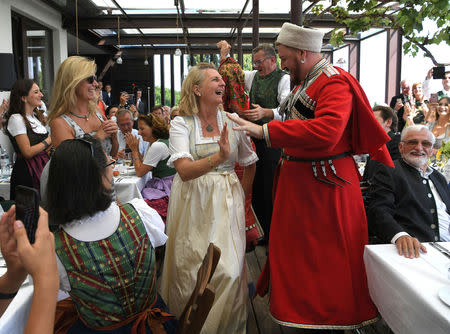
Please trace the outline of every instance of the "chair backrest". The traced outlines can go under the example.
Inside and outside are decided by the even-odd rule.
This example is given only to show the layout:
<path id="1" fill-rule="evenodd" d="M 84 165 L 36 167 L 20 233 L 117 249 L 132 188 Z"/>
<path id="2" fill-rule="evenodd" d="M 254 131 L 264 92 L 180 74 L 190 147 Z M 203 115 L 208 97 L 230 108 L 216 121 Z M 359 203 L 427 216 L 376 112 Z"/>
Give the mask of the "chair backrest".
<path id="1" fill-rule="evenodd" d="M 215 293 L 214 287 L 209 283 L 219 261 L 221 252 L 219 248 L 212 243 L 210 243 L 202 263 L 197 273 L 197 281 L 194 290 L 183 311 L 179 319 L 177 334 L 199 334 L 205 322 L 214 301 Z"/>

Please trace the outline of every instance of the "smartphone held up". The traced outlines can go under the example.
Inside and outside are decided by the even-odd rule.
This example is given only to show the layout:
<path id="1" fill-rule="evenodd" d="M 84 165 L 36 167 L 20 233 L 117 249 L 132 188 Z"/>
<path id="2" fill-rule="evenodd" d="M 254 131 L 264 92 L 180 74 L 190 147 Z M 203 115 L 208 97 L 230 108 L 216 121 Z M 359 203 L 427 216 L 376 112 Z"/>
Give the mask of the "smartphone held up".
<path id="1" fill-rule="evenodd" d="M 28 238 L 31 244 L 33 244 L 35 240 L 35 234 L 39 217 L 39 195 L 36 189 L 24 186 L 18 185 L 16 188 L 16 220 L 22 221 L 26 230 Z"/>

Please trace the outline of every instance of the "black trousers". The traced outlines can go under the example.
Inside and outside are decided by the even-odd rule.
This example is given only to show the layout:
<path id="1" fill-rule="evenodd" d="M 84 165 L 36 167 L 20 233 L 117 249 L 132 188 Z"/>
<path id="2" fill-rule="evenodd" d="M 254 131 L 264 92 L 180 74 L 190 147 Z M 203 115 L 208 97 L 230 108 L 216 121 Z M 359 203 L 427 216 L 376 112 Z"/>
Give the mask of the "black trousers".
<path id="1" fill-rule="evenodd" d="M 256 170 L 253 184 L 252 195 L 252 206 L 264 232 L 264 239 L 267 240 L 269 239 L 270 224 L 272 215 L 273 207 L 272 195 L 274 174 L 281 155 L 281 149 L 277 148 L 268 148 L 264 140 L 252 138 L 255 144 L 257 155 L 259 159 L 256 163 Z"/>

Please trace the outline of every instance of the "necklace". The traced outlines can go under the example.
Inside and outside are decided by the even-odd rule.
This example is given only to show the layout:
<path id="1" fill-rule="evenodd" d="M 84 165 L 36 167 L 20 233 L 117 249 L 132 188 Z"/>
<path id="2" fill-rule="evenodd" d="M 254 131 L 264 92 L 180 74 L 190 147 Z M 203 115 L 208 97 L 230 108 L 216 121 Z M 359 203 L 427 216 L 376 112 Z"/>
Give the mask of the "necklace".
<path id="1" fill-rule="evenodd" d="M 206 127 L 205 128 L 207 132 L 212 132 L 213 131 L 213 127 L 208 123 Z"/>
<path id="2" fill-rule="evenodd" d="M 79 118 L 84 119 L 87 121 L 89 120 L 89 116 L 91 115 L 87 114 L 89 115 L 80 115 L 75 113 L 71 111 L 70 110 L 70 114 L 72 114 L 74 116 Z"/>

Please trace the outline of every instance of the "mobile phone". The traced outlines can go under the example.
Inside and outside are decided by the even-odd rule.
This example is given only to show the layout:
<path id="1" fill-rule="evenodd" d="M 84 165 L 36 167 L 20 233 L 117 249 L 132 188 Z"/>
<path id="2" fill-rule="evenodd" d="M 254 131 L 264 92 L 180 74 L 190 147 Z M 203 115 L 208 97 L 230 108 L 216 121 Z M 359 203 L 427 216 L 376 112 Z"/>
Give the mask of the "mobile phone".
<path id="1" fill-rule="evenodd" d="M 36 189 L 20 185 L 16 186 L 16 220 L 21 220 L 23 223 L 27 233 L 28 239 L 32 245 L 35 241 L 35 234 L 39 217 L 39 195 Z"/>
<path id="2" fill-rule="evenodd" d="M 430 98 L 429 102 L 432 103 L 438 103 L 438 94 L 436 93 L 432 93 L 430 94 Z"/>
<path id="3" fill-rule="evenodd" d="M 433 79 L 444 79 L 445 77 L 445 67 L 443 66 L 439 66 L 437 67 L 433 67 L 433 76 L 432 74 Z"/>

